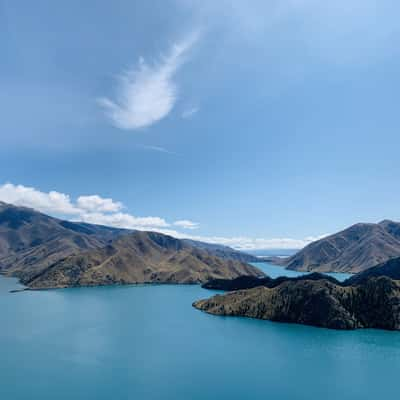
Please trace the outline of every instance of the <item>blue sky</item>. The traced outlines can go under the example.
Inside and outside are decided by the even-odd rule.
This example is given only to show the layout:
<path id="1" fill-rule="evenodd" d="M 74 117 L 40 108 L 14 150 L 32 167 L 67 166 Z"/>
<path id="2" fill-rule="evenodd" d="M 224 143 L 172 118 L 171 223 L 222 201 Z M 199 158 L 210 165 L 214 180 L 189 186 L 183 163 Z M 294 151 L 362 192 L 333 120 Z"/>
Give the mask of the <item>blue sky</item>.
<path id="1" fill-rule="evenodd" d="M 400 219 L 398 177 L 400 71 L 400 3 L 387 0 L 338 0 L 331 4 L 315 0 L 236 1 L 184 0 L 131 1 L 39 1 L 0 0 L 0 111 L 0 200 L 31 206 L 56 216 L 143 229 L 155 229 L 174 234 L 221 242 L 240 248 L 300 247 L 312 239 L 359 221 L 376 222 L 385 218 Z"/>

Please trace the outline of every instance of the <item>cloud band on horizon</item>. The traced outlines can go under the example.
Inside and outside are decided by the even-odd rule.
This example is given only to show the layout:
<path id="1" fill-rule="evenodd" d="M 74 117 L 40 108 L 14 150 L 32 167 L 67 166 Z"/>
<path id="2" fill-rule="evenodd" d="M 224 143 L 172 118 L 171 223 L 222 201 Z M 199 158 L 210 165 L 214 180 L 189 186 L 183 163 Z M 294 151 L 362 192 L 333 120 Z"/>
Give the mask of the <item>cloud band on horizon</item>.
<path id="1" fill-rule="evenodd" d="M 180 239 L 184 238 L 229 246 L 239 250 L 274 249 L 299 249 L 316 240 L 326 235 L 301 239 L 285 238 L 252 238 L 243 236 L 231 237 L 194 235 L 176 230 L 170 227 L 193 230 L 198 228 L 200 224 L 186 219 L 182 219 L 169 223 L 163 218 L 155 216 L 139 217 L 121 211 L 125 208 L 121 202 L 108 198 L 104 198 L 98 195 L 82 195 L 77 197 L 76 201 L 71 200 L 71 196 L 55 191 L 43 192 L 32 187 L 7 183 L 0 186 L 0 201 L 20 206 L 29 207 L 50 215 L 76 221 L 128 229 L 157 231 Z"/>

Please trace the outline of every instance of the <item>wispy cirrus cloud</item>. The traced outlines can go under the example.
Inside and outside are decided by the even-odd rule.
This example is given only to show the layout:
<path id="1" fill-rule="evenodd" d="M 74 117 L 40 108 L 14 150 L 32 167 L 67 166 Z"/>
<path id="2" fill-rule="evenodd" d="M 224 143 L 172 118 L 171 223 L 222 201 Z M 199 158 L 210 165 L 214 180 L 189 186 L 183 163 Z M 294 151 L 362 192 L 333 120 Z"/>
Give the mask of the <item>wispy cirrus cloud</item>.
<path id="1" fill-rule="evenodd" d="M 160 146 L 148 145 L 139 145 L 137 146 L 145 150 L 153 151 L 161 153 L 172 154 L 170 155 L 174 155 L 178 154 L 165 148 Z"/>
<path id="2" fill-rule="evenodd" d="M 99 104 L 101 105 L 114 126 L 126 130 L 135 130 L 147 127 L 163 119 L 171 112 L 175 105 L 178 98 L 178 86 L 174 79 L 178 70 L 186 60 L 187 54 L 198 38 L 198 33 L 192 33 L 183 40 L 174 44 L 165 56 L 161 56 L 159 60 L 153 63 L 148 63 L 141 57 L 135 67 L 127 71 L 119 76 L 115 99 L 105 97 L 98 99 Z"/>
<path id="3" fill-rule="evenodd" d="M 210 28 L 222 29 L 223 34 L 234 35 L 235 42 L 239 44 L 244 41 L 250 42 L 251 46 L 257 45 L 278 47 L 284 51 L 287 47 L 287 36 L 296 37 L 296 50 L 291 47 L 291 53 L 287 55 L 289 67 L 293 68 L 295 63 L 304 63 L 308 65 L 307 59 L 325 60 L 336 65 L 358 65 L 385 55 L 389 50 L 392 55 L 394 39 L 399 33 L 398 15 L 399 11 L 398 3 L 391 0 L 340 0 L 325 2 L 318 0 L 279 0 L 269 1 L 261 0 L 243 1 L 221 0 L 174 0 L 178 5 L 191 13 L 193 20 Z M 309 54 L 310 57 L 297 57 L 298 51 L 302 50 L 302 54 Z M 269 60 L 272 65 L 277 61 L 272 58 Z"/>
<path id="4" fill-rule="evenodd" d="M 298 249 L 326 235 L 301 239 L 285 238 L 254 238 L 243 236 L 231 237 L 194 235 L 177 229 L 193 230 L 199 227 L 198 223 L 184 219 L 169 223 L 163 217 L 153 216 L 135 216 L 127 212 L 121 212 L 124 208 L 123 204 L 110 198 L 104 198 L 98 195 L 82 195 L 73 200 L 70 195 L 56 191 L 44 192 L 32 187 L 21 185 L 15 185 L 11 183 L 0 185 L 0 201 L 26 207 L 30 207 L 42 212 L 71 220 L 128 229 L 156 231 L 179 238 L 185 238 L 212 243 L 221 244 L 245 251 L 257 249 Z"/>

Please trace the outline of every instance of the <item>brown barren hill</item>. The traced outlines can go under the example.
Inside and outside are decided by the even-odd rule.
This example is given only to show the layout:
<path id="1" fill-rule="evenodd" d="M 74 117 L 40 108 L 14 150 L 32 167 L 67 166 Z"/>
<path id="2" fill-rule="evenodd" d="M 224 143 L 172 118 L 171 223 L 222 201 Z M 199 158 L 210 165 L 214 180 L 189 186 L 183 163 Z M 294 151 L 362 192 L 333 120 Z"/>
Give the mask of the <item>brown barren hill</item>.
<path id="1" fill-rule="evenodd" d="M 88 286 L 114 284 L 163 283 L 187 284 L 202 283 L 214 278 L 234 278 L 244 275 L 257 276 L 261 277 L 265 275 L 261 271 L 254 267 L 239 261 L 222 259 L 211 254 L 204 250 L 189 245 L 181 240 L 155 232 L 135 232 L 117 239 L 110 244 L 100 249 L 91 250 L 77 255 L 68 257 L 51 265 L 37 276 L 23 283 L 32 288 L 52 288 L 78 286 Z"/>
<path id="2" fill-rule="evenodd" d="M 288 269 L 300 271 L 329 272 L 348 272 L 355 273 L 360 272 L 384 262 L 392 258 L 400 257 L 400 223 L 386 220 L 377 224 L 367 223 L 362 223 L 356 224 L 340 232 L 321 239 L 310 244 L 291 257 L 279 261 L 279 264 L 287 267 Z"/>

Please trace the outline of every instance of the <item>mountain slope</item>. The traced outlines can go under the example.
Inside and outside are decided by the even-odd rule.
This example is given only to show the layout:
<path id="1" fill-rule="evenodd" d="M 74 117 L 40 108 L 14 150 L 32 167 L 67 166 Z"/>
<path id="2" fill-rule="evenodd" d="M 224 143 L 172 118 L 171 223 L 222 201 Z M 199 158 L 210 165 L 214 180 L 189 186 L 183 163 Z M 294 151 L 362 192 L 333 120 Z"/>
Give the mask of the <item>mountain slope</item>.
<path id="1" fill-rule="evenodd" d="M 284 265 L 289 269 L 300 271 L 331 272 L 360 272 L 384 262 L 392 258 L 400 256 L 400 224 L 392 221 L 383 221 L 379 224 L 361 223 L 352 226 L 340 232 L 312 243 L 291 257 L 279 261 L 279 265 Z"/>
<path id="2" fill-rule="evenodd" d="M 394 258 L 387 261 L 374 267 L 370 268 L 363 272 L 357 274 L 346 280 L 345 283 L 347 285 L 353 285 L 360 284 L 372 277 L 386 276 L 387 277 L 396 280 L 400 280 L 400 257 Z"/>
<path id="3" fill-rule="evenodd" d="M 371 278 L 356 286 L 344 286 L 326 279 L 310 280 L 305 278 L 298 280 L 288 280 L 277 286 L 272 288 L 261 286 L 250 289 L 231 292 L 195 302 L 193 306 L 210 314 L 226 316 L 241 316 L 281 322 L 297 323 L 335 329 L 376 328 L 394 330 L 400 330 L 400 282 L 384 277 Z"/>
<path id="4" fill-rule="evenodd" d="M 133 232 L 132 230 L 121 229 L 79 222 L 64 221 L 41 213 L 29 208 L 16 206 L 0 202 L 0 271 L 5 274 L 17 276 L 27 281 L 44 269 L 58 261 L 74 254 L 78 254 L 83 251 L 101 248 L 117 237 Z M 225 246 L 184 239 L 183 242 L 190 246 L 200 248 L 212 255 L 226 259 L 236 260 L 242 262 L 252 262 L 257 261 L 256 257 L 240 252 Z"/>
<path id="5" fill-rule="evenodd" d="M 263 276 L 261 271 L 249 265 L 233 260 L 225 260 L 211 254 L 204 250 L 191 246 L 183 241 L 156 232 L 134 232 L 134 233 L 120 237 L 104 248 L 92 250 L 66 258 L 53 264 L 36 276 L 23 281 L 28 286 L 32 288 L 51 288 L 77 286 L 88 286 L 112 284 L 145 283 L 199 283 L 218 278 L 235 278 L 242 275 Z"/>
<path id="6" fill-rule="evenodd" d="M 198 248 L 203 249 L 212 254 L 218 257 L 225 259 L 229 259 L 247 263 L 254 262 L 260 262 L 259 258 L 253 255 L 240 251 L 234 249 L 228 246 L 221 245 L 217 244 L 209 243 L 188 239 L 181 239 L 186 243 L 190 245 Z"/>
<path id="7" fill-rule="evenodd" d="M 70 255 L 85 250 L 103 247 L 111 240 L 127 232 L 125 230 L 74 222 L 64 221 L 46 215 L 29 208 L 15 206 L 0 202 L 0 271 L 6 274 L 27 278 L 57 261 Z"/>

